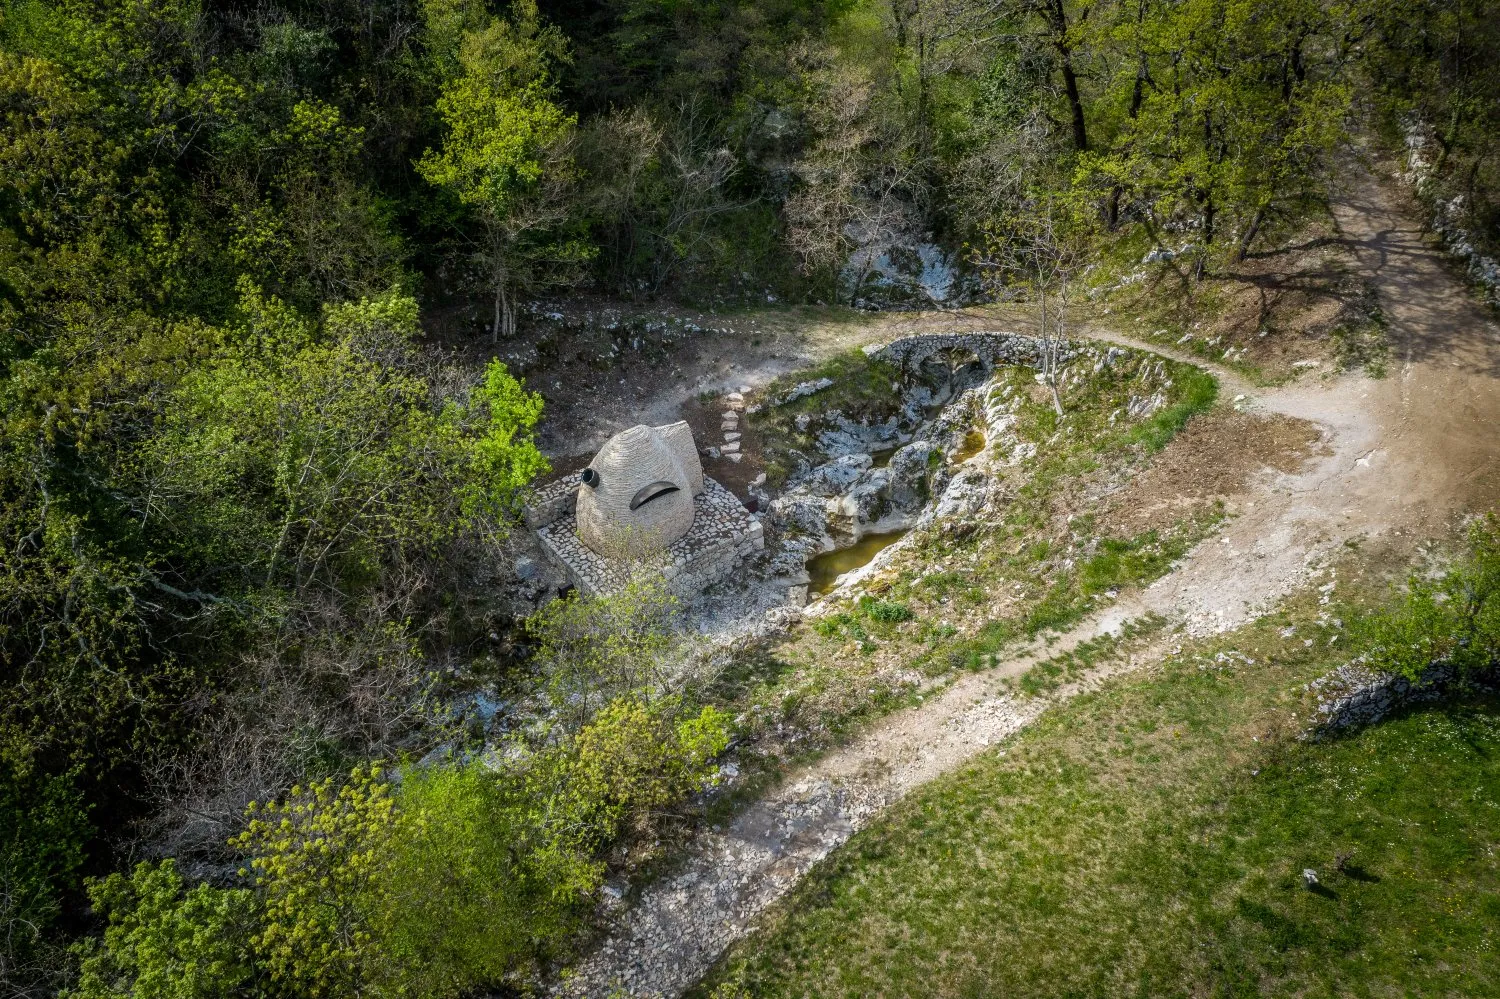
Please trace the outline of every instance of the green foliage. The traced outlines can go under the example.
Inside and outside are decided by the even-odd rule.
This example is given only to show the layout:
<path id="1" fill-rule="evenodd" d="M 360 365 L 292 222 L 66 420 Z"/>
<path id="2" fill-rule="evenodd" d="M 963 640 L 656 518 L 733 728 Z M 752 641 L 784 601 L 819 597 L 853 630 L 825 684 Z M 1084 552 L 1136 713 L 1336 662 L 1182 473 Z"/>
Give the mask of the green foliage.
<path id="1" fill-rule="evenodd" d="M 913 619 L 914 615 L 910 607 L 902 603 L 893 601 L 879 601 L 869 597 L 862 597 L 859 603 L 861 611 L 873 620 L 883 623 L 897 623 Z"/>
<path id="2" fill-rule="evenodd" d="M 1132 427 L 1126 438 L 1126 443 L 1140 443 L 1150 453 L 1160 451 L 1187 423 L 1193 416 L 1209 409 L 1218 398 L 1219 382 L 1211 375 L 1201 369 L 1187 365 L 1180 365 L 1173 371 L 1173 378 L 1178 387 L 1177 398 L 1168 406 L 1151 415 L 1148 419 Z"/>
<path id="3" fill-rule="evenodd" d="M 517 284 L 527 288 L 543 278 L 534 272 L 540 265 L 569 266 L 587 260 L 593 250 L 567 227 L 575 209 L 567 194 L 573 175 L 572 157 L 567 145 L 578 120 L 551 100 L 548 64 L 566 59 L 566 45 L 555 29 L 542 27 L 534 0 L 518 0 L 511 21 L 493 20 L 487 27 L 464 34 L 458 58 L 463 71 L 446 83 L 435 107 L 446 129 L 442 151 L 428 150 L 417 164 L 418 173 L 431 184 L 449 189 L 478 216 L 486 236 L 478 251 L 494 295 L 493 339 L 514 332 L 514 303 L 511 298 Z"/>
<path id="4" fill-rule="evenodd" d="M 691 294 L 707 301 L 868 291 L 868 267 L 844 268 L 852 245 L 929 231 L 949 249 L 980 240 L 1024 200 L 1062 200 L 1090 232 L 1137 225 L 1130 247 L 1185 232 L 1188 258 L 1216 264 L 1281 231 L 1316 202 L 1362 65 L 1391 113 L 1420 112 L 1436 134 L 1443 197 L 1460 194 L 1481 224 L 1495 214 L 1493 4 L 1390 2 L 900 5 L 790 0 L 665 5 L 626 0 L 540 9 L 524 0 L 499 13 L 474 0 L 246 7 L 185 0 L 0 0 L 0 592 L 0 748 L 6 978 L 52 988 L 62 967 L 46 937 L 74 901 L 79 869 L 108 869 L 104 847 L 162 792 L 243 801 L 224 787 L 145 787 L 147 774 L 197 774 L 202 757 L 251 744 L 278 758 L 271 783 L 433 743 L 420 703 L 452 647 L 493 627 L 463 596 L 486 543 L 504 535 L 523 486 L 547 467 L 533 440 L 542 402 L 496 361 L 465 377 L 422 341 L 418 287 L 462 312 L 459 288 L 479 284 L 493 301 L 493 334 L 514 333 L 519 299 L 586 279 L 628 295 Z M 491 982 L 556 943 L 595 881 L 600 845 L 703 784 L 724 719 L 691 714 L 662 605 L 638 592 L 611 603 L 567 602 L 535 621 L 537 688 L 562 714 L 505 776 L 409 774 L 395 793 L 370 776 L 293 795 L 285 842 L 262 828 L 256 848 L 274 867 L 254 889 L 268 919 L 255 960 L 289 988 L 445 995 Z M 238 902 L 182 885 L 165 866 L 111 884 L 104 949 L 86 956 L 85 990 L 144 995 L 231 990 L 239 958 L 186 934 L 188 924 L 239 926 Z M 1212 384 L 1180 370 L 1171 404 L 1144 423 L 1103 431 L 1101 399 L 1072 392 L 1072 413 L 1024 412 L 1017 431 L 1049 444 L 1011 518 L 1039 517 L 1048 484 L 1113 446 L 1155 450 L 1213 397 Z M 898 372 L 856 354 L 828 365 L 835 389 L 756 415 L 773 484 L 808 443 L 795 417 L 837 407 L 855 419 L 891 416 Z M 1467 658 L 1490 641 L 1489 607 L 1471 568 L 1466 582 L 1422 588 L 1375 646 Z M 1040 594 L 1028 627 L 1068 620 L 1089 590 L 1158 570 L 1160 559 L 1135 550 L 1092 552 L 1074 581 Z M 907 630 L 904 594 L 827 619 L 864 647 Z M 1021 622 L 959 642 L 951 662 L 984 662 Z M 329 877 L 337 912 L 282 903 Z M 292 843 L 333 843 L 324 867 L 292 864 Z M 371 722 L 370 705 L 397 701 L 396 718 Z"/>
<path id="5" fill-rule="evenodd" d="M 615 594 L 589 598 L 576 593 L 548 604 L 525 621 L 526 632 L 537 642 L 532 661 L 545 686 L 559 722 L 567 731 L 577 731 L 604 706 L 626 696 L 652 699 L 664 693 L 680 644 L 673 634 L 677 608 L 675 599 L 657 580 L 635 580 Z"/>
<path id="6" fill-rule="evenodd" d="M 1365 6 L 1370 30 L 1364 53 L 1369 64 L 1368 78 L 1393 144 L 1404 144 L 1409 130 L 1422 137 L 1427 147 L 1424 155 L 1431 174 L 1420 193 L 1428 203 L 1442 202 L 1464 222 L 1471 238 L 1493 254 L 1500 217 L 1500 163 L 1495 154 L 1500 127 L 1500 74 L 1496 74 L 1492 54 L 1500 40 L 1500 23 L 1494 4 L 1485 0 L 1383 0 Z"/>
<path id="7" fill-rule="evenodd" d="M 878 636 L 889 636 L 897 625 L 912 620 L 915 615 L 909 606 L 899 601 L 880 600 L 868 595 L 860 597 L 851 611 L 843 611 L 818 618 L 814 626 L 818 634 L 830 638 L 846 635 L 859 643 L 862 650 L 868 652 L 874 649 L 871 633 L 866 630 L 867 623 Z"/>
<path id="8" fill-rule="evenodd" d="M 579 734 L 556 764 L 557 787 L 567 787 L 566 809 L 588 819 L 580 827 L 593 830 L 582 843 L 606 841 L 631 816 L 639 817 L 712 783 L 712 760 L 728 746 L 729 716 L 708 705 L 697 712 L 679 717 L 672 699 L 651 706 L 633 699 L 621 699 L 604 708 Z"/>
<path id="9" fill-rule="evenodd" d="M 166 416 L 166 427 L 147 446 L 146 488 L 174 499 L 168 521 L 182 526 L 191 556 L 303 588 L 314 582 L 341 584 L 371 576 L 386 551 L 433 545 L 473 527 L 478 517 L 503 518 L 518 487 L 547 467 L 528 435 L 540 414 L 540 398 L 524 392 L 497 361 L 468 401 L 433 406 L 428 385 L 411 368 L 410 345 L 416 333 L 416 303 L 400 295 L 328 308 L 321 330 L 304 323 L 286 307 L 248 287 L 242 308 L 246 324 L 183 380 Z M 201 545 L 227 546 L 199 555 Z"/>
<path id="10" fill-rule="evenodd" d="M 355 770 L 350 781 L 341 785 L 331 777 L 305 789 L 294 787 L 288 800 L 260 806 L 252 801 L 247 829 L 230 844 L 253 855 L 250 866 L 264 907 L 261 922 L 251 942 L 274 978 L 304 995 L 358 995 L 382 977 L 384 957 L 377 951 L 370 925 L 373 916 L 396 901 L 382 869 L 389 860 L 388 844 L 397 815 L 393 794 L 377 769 Z"/>
<path id="11" fill-rule="evenodd" d="M 48 971 L 47 931 L 62 912 L 65 893 L 77 889 L 77 876 L 83 860 L 83 846 L 91 833 L 85 808 L 72 776 L 38 773 L 32 761 L 12 758 L 17 747 L 0 747 L 0 977 L 20 989 L 46 982 Z"/>
<path id="12" fill-rule="evenodd" d="M 525 753 L 497 769 L 477 763 L 408 769 L 394 786 L 377 769 L 357 769 L 348 781 L 325 780 L 266 806 L 252 806 L 250 824 L 233 845 L 251 855 L 249 868 L 262 914 L 250 942 L 274 980 L 297 995 L 456 996 L 490 985 L 555 949 L 572 929 L 603 876 L 598 854 L 627 823 L 635 822 L 713 783 L 714 759 L 728 744 L 728 716 L 710 707 L 684 716 L 670 699 L 649 704 L 625 698 L 608 705 L 572 737 Z"/>
<path id="13" fill-rule="evenodd" d="M 244 889 L 222 889 L 203 884 L 187 888 L 171 859 L 158 864 L 140 863 L 128 877 L 118 873 L 89 883 L 89 896 L 96 914 L 108 920 L 102 942 L 90 941 L 77 948 L 82 959 L 77 987 L 63 994 L 74 999 L 218 999 L 237 994 L 254 976 L 253 959 L 247 948 L 247 936 L 256 916 L 253 893 Z"/>
<path id="14" fill-rule="evenodd" d="M 1143 584 L 1164 575 L 1174 561 L 1186 553 L 1209 526 L 1223 517 L 1223 509 L 1217 508 L 1212 512 L 1198 517 L 1195 523 L 1181 524 L 1168 532 L 1149 531 L 1129 538 L 1099 537 L 1094 553 L 1083 559 L 1074 571 L 1062 574 L 1047 588 L 1042 598 L 1028 613 L 1023 624 L 1024 632 L 1031 637 L 1047 631 L 1060 631 L 1079 620 L 1092 609 L 1094 599 L 1110 591 Z"/>
<path id="15" fill-rule="evenodd" d="M 1500 520 L 1493 512 L 1470 527 L 1467 552 L 1436 580 L 1412 576 L 1405 594 L 1395 607 L 1379 613 L 1361 616 L 1354 629 L 1354 641 L 1371 667 L 1417 680 L 1434 663 L 1449 663 L 1464 675 L 1493 667 L 1500 657 Z"/>
<path id="16" fill-rule="evenodd" d="M 1127 71 L 1144 82 L 1132 91 L 1131 106 L 1109 151 L 1097 151 L 1083 158 L 1080 171 L 1151 206 L 1146 222 L 1184 212 L 1201 222 L 1201 241 L 1195 249 L 1200 270 L 1220 248 L 1226 228 L 1238 238 L 1232 252 L 1243 256 L 1270 215 L 1298 215 L 1318 198 L 1327 160 L 1341 137 L 1353 90 L 1337 49 L 1357 14 L 1343 6 L 1301 0 L 1268 6 L 1248 0 L 1195 0 L 1186 4 L 1151 6 L 1143 16 L 1119 26 L 1118 36 L 1134 57 Z"/>
<path id="17" fill-rule="evenodd" d="M 815 419 L 821 415 L 836 410 L 851 419 L 881 423 L 899 412 L 901 374 L 893 365 L 871 357 L 858 349 L 838 355 L 812 368 L 781 376 L 771 382 L 764 391 L 765 398 L 774 401 L 784 397 L 799 383 L 830 379 L 834 384 L 815 393 L 778 405 L 767 406 L 747 419 L 761 436 L 768 481 L 774 486 L 780 485 L 797 465 L 795 452 L 804 451 L 814 444 L 816 428 L 799 429 L 796 418 L 806 415 Z"/>

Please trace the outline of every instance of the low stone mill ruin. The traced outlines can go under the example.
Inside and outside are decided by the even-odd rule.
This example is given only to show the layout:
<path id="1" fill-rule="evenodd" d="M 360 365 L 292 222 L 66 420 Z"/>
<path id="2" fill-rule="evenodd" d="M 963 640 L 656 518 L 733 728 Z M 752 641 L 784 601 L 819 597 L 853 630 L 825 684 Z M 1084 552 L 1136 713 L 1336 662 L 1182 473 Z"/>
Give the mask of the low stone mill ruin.
<path id="1" fill-rule="evenodd" d="M 611 437 L 578 476 L 561 479 L 542 487 L 525 514 L 549 558 L 559 565 L 579 591 L 589 596 L 610 593 L 623 587 L 636 574 L 660 575 L 679 596 L 691 596 L 729 573 L 764 543 L 761 523 L 726 488 L 704 475 L 691 430 L 684 421 L 660 427 L 634 426 Z"/>

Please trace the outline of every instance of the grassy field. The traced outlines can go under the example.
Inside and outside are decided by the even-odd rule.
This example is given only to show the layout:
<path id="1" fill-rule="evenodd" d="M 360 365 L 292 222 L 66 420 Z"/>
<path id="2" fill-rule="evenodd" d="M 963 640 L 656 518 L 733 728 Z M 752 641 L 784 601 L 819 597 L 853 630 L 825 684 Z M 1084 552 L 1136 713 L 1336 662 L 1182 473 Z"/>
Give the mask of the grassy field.
<path id="1" fill-rule="evenodd" d="M 1311 601 L 1227 637 L 1187 647 L 1150 672 L 1123 677 L 1052 711 L 1022 736 L 904 802 L 814 873 L 702 989 L 749 996 L 1500 996 L 1500 705 L 1485 699 L 1425 708 L 1335 742 L 1315 743 L 1295 739 L 1309 706 L 1301 685 L 1338 662 L 1333 624 Z M 1303 869 L 1316 870 L 1319 886 L 1305 887 Z"/>

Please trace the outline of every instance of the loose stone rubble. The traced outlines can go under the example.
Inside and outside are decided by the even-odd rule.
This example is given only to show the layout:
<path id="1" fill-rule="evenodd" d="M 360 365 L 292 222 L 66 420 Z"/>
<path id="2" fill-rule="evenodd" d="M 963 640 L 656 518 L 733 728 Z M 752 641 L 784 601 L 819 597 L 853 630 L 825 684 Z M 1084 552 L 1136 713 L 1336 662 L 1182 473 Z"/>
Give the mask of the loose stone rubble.
<path id="1" fill-rule="evenodd" d="M 1442 239 L 1449 253 L 1466 262 L 1469 275 L 1483 289 L 1485 298 L 1492 304 L 1500 306 L 1500 262 L 1480 252 L 1473 236 L 1463 223 L 1469 214 L 1466 196 L 1461 193 L 1445 199 L 1436 192 L 1437 178 L 1431 148 L 1435 141 L 1431 136 L 1431 130 L 1420 118 L 1412 116 L 1405 124 L 1406 164 L 1399 176 L 1430 204 L 1432 211 L 1431 227 Z"/>

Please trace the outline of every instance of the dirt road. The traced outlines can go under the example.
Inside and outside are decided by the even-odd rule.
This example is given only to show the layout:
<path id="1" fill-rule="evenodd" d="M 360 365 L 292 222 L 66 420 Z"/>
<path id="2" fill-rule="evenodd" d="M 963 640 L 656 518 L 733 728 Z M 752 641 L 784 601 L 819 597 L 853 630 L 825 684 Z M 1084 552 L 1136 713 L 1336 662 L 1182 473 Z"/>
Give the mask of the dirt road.
<path id="1" fill-rule="evenodd" d="M 1145 592 L 1126 598 L 1064 637 L 1064 649 L 1148 612 L 1160 613 L 1198 634 L 1233 628 L 1310 579 L 1347 542 L 1369 537 L 1418 536 L 1443 531 L 1458 514 L 1490 507 L 1500 490 L 1500 327 L 1471 297 L 1443 253 L 1426 240 L 1397 184 L 1351 161 L 1334 208 L 1340 231 L 1363 276 L 1374 283 L 1389 324 L 1394 364 L 1381 381 L 1353 374 L 1301 382 L 1257 394 L 1227 371 L 1217 371 L 1228 399 L 1244 394 L 1241 404 L 1310 421 L 1323 431 L 1324 452 L 1296 474 L 1266 474 L 1236 503 L 1241 514 Z M 580 965 L 563 994 L 601 997 L 620 985 L 631 996 L 677 996 L 699 979 L 729 944 L 753 928 L 755 917 L 813 866 L 891 802 L 1020 729 L 1044 709 L 1044 701 L 1017 702 L 1000 693 L 999 682 L 1031 665 L 1020 659 L 987 673 L 970 675 L 919 707 L 898 713 L 788 780 L 723 830 L 704 833 L 692 846 L 680 873 L 653 886 L 622 920 L 620 930 Z M 1102 330 L 1090 335 L 1170 354 Z"/>

